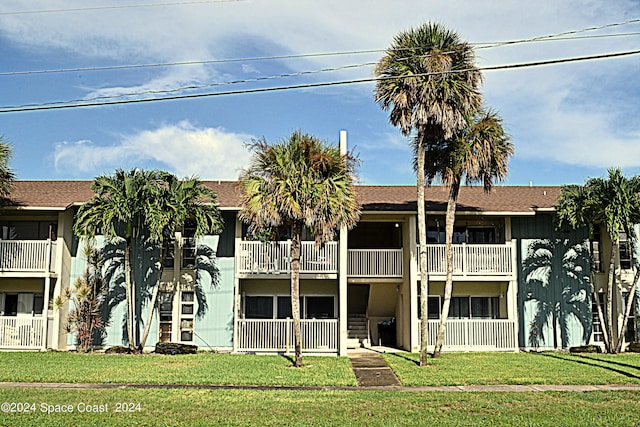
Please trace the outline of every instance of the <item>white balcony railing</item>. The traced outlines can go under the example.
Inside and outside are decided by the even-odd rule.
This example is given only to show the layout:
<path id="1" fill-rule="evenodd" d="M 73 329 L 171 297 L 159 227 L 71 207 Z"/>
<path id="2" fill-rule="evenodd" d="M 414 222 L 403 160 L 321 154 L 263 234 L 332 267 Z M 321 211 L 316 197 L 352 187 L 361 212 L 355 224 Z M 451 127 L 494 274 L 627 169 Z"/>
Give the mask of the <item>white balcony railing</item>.
<path id="1" fill-rule="evenodd" d="M 240 352 L 292 352 L 294 348 L 293 319 L 239 319 L 237 323 L 238 342 L 236 350 Z M 301 319 L 302 350 L 309 352 L 325 352 L 334 353 L 338 351 L 338 319 Z"/>
<path id="2" fill-rule="evenodd" d="M 0 348 L 23 349 L 41 349 L 43 342 L 43 317 L 27 317 L 5 316 L 0 316 Z"/>
<path id="3" fill-rule="evenodd" d="M 403 262 L 402 253 L 402 249 L 350 249 L 348 252 L 348 275 L 352 277 L 378 277 L 382 278 L 395 277 L 402 277 L 403 273 L 402 262 Z"/>
<path id="4" fill-rule="evenodd" d="M 55 268 L 56 243 L 49 240 L 0 240 L 0 272 L 46 272 Z"/>
<path id="5" fill-rule="evenodd" d="M 518 349 L 518 345 L 516 337 L 516 325 L 514 321 L 506 319 L 448 319 L 446 326 L 445 340 L 443 347 L 443 351 L 514 351 Z M 428 346 L 433 347 L 436 341 L 439 323 L 439 320 L 429 320 L 429 337 Z"/>
<path id="6" fill-rule="evenodd" d="M 270 242 L 244 241 L 240 243 L 237 271 L 241 274 L 280 273 L 291 273 L 291 241 L 277 242 Z M 301 260 L 300 273 L 338 273 L 338 242 L 328 242 L 318 248 L 314 242 L 301 242 Z"/>
<path id="7" fill-rule="evenodd" d="M 503 244 L 453 244 L 453 274 L 457 276 L 476 275 L 474 276 L 487 275 L 497 275 L 501 276 L 514 274 L 514 242 L 510 242 Z M 441 275 L 446 275 L 446 250 L 444 244 L 427 244 L 427 261 L 430 274 Z"/>

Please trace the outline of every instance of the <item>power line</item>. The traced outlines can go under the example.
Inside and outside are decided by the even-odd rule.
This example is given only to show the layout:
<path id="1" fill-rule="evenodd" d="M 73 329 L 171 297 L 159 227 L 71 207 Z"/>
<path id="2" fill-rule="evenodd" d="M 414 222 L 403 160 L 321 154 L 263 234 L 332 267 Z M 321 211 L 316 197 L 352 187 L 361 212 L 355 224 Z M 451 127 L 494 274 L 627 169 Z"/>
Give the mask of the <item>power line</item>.
<path id="1" fill-rule="evenodd" d="M 259 93 L 279 91 L 333 86 L 364 83 L 384 80 L 421 77 L 432 75 L 456 72 L 457 73 L 470 71 L 472 70 L 458 70 L 449 72 L 417 74 L 410 76 L 389 77 L 383 78 L 377 77 L 337 81 L 283 86 L 264 88 L 246 89 L 221 92 L 190 94 L 177 95 L 165 97 L 93 102 L 71 101 L 77 103 L 67 103 L 62 105 L 46 104 L 41 104 L 26 106 L 4 107 L 0 108 L 0 113 L 35 111 L 91 107 L 163 101 L 201 98 L 208 97 Z M 480 67 L 479 71 L 492 71 L 525 68 L 558 64 L 628 56 L 640 54 L 640 50 L 629 51 L 550 60 L 492 66 Z"/>
<path id="2" fill-rule="evenodd" d="M 244 62 L 254 62 L 270 60 L 297 59 L 326 57 L 337 56 L 347 56 L 385 52 L 385 49 L 369 49 L 365 50 L 358 50 L 299 54 L 233 58 L 157 63 L 136 64 L 70 68 L 14 71 L 0 72 L 0 77 L 5 76 L 12 76 L 80 72 L 105 71 L 164 67 L 198 65 L 218 64 Z M 639 36 L 640 32 L 631 32 L 627 33 L 622 33 L 595 35 L 566 37 L 567 36 L 557 37 L 553 35 L 508 41 L 473 43 L 471 44 L 478 46 L 477 49 L 486 49 L 524 43 L 552 41 L 557 41 L 591 39 L 635 36 Z M 369 65 L 369 63 L 365 63 L 362 65 Z"/>
<path id="3" fill-rule="evenodd" d="M 256 57 L 205 60 L 161 63 L 138 64 L 130 65 L 121 65 L 97 67 L 86 67 L 59 69 L 38 70 L 5 72 L 0 72 L 0 76 L 58 73 L 77 72 L 114 70 L 144 68 L 163 67 L 193 65 L 200 65 L 241 62 L 248 62 L 270 60 L 295 59 L 303 58 L 352 55 L 383 52 L 383 49 L 375 49 L 371 50 L 361 50 L 321 53 L 299 54 Z"/>
<path id="4" fill-rule="evenodd" d="M 29 11 L 20 11 L 0 12 L 0 15 L 15 15 L 30 14 L 53 13 L 70 12 L 87 11 L 134 8 L 155 7 L 189 5 L 206 4 L 217 3 L 236 2 L 247 1 L 245 0 L 203 0 L 199 1 L 189 1 L 177 2 L 157 3 L 122 5 L 105 6 L 85 7 L 58 9 L 35 10 Z"/>
<path id="5" fill-rule="evenodd" d="M 615 23 L 611 23 L 597 26 L 594 26 L 576 30 L 572 30 L 545 36 L 539 36 L 528 39 L 524 39 L 517 41 L 508 41 L 499 43 L 496 45 L 506 45 L 527 42 L 542 41 L 547 39 L 556 38 L 560 38 L 564 36 L 568 36 L 582 33 L 592 31 L 626 25 L 637 23 L 640 23 L 640 18 L 637 18 Z"/>
<path id="6" fill-rule="evenodd" d="M 385 49 L 370 49 L 368 50 L 357 50 L 334 52 L 300 54 L 237 58 L 158 63 L 107 66 L 99 67 L 82 67 L 59 69 L 36 70 L 5 72 L 0 72 L 0 76 L 6 76 L 59 73 L 99 71 L 146 68 L 212 64 L 290 59 L 353 55 L 385 52 Z M 602 38 L 640 35 L 640 32 L 610 34 L 567 37 L 569 36 L 585 32 L 631 24 L 640 22 L 640 19 L 632 19 L 626 21 L 595 26 L 553 34 L 524 39 L 519 39 L 495 42 L 471 43 L 479 49 L 486 49 L 511 45 L 534 42 Z M 209 0 L 211 1 L 181 2 L 141 5 L 117 6 L 103 8 L 139 7 L 217 2 L 226 1 L 245 1 L 243 0 Z M 13 12 L 0 12 L 0 14 L 9 14 Z M 64 9 L 63 11 L 74 9 Z M 95 7 L 99 9 L 103 7 Z"/>
<path id="7" fill-rule="evenodd" d="M 78 102 L 87 102 L 147 95 L 167 94 L 192 90 L 202 89 L 246 83 L 254 83 L 262 81 L 273 80 L 277 79 L 329 72 L 375 65 L 376 62 L 368 62 L 370 63 L 355 64 L 316 70 L 304 71 L 277 75 L 258 77 L 250 79 L 245 79 L 197 85 L 185 86 L 171 89 L 159 90 L 149 90 L 130 93 L 124 93 L 116 95 L 108 95 L 90 98 L 86 98 L 81 100 L 59 101 L 47 105 L 63 104 Z M 41 104 L 32 104 L 35 105 L 43 105 Z M 24 105 L 27 107 L 32 105 Z"/>

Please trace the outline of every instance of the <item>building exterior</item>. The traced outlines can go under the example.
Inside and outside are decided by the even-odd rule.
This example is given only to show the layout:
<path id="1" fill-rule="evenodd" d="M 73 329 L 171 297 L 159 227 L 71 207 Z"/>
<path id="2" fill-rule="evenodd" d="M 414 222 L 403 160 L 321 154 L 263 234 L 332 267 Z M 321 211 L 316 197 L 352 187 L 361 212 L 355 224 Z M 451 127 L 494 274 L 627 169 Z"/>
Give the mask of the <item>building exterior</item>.
<path id="1" fill-rule="evenodd" d="M 479 187 L 463 187 L 459 197 L 454 236 L 454 286 L 444 351 L 516 351 L 520 349 L 556 349 L 598 342 L 600 328 L 593 315 L 590 281 L 589 249 L 597 258 L 611 247 L 602 234 L 590 243 L 584 230 L 554 230 L 552 210 L 560 195 L 560 187 L 497 187 L 488 195 Z M 289 292 L 290 268 L 288 230 L 281 230 L 278 242 L 263 243 L 252 238 L 237 218 L 242 193 L 237 182 L 209 181 L 204 183 L 217 193 L 225 224 L 222 234 L 195 239 L 188 226 L 175 235 L 174 246 L 159 277 L 158 257 L 139 250 L 135 263 L 148 273 L 138 279 L 136 320 L 142 327 L 147 318 L 149 290 L 160 277 L 157 309 L 152 317 L 148 348 L 160 341 L 184 342 L 216 350 L 263 353 L 284 352 L 294 349 Z M 303 353 L 344 355 L 350 346 L 386 345 L 412 351 L 419 350 L 419 290 L 416 193 L 414 186 L 361 186 L 357 188 L 363 213 L 358 225 L 350 231 L 341 229 L 337 239 L 318 248 L 310 239 L 303 242 L 300 283 Z M 10 204 L 0 209 L 0 349 L 21 350 L 67 349 L 74 346 L 74 337 L 65 333 L 66 308 L 54 311 L 50 303 L 85 270 L 80 241 L 72 232 L 73 217 L 79 206 L 91 198 L 91 181 L 18 181 Z M 426 190 L 428 240 L 430 345 L 434 344 L 445 278 L 444 225 L 447 191 L 437 186 Z M 121 345 L 127 341 L 124 326 L 125 307 L 120 275 L 112 274 L 103 316 L 106 326 L 100 346 Z M 613 304 L 620 329 L 625 297 L 633 278 L 631 251 L 623 242 L 616 270 L 624 279 Z M 606 284 L 606 261 L 596 263 L 597 286 Z M 118 247 L 102 242 L 112 264 L 117 272 Z M 637 339 L 637 321 L 628 324 L 627 342 Z"/>

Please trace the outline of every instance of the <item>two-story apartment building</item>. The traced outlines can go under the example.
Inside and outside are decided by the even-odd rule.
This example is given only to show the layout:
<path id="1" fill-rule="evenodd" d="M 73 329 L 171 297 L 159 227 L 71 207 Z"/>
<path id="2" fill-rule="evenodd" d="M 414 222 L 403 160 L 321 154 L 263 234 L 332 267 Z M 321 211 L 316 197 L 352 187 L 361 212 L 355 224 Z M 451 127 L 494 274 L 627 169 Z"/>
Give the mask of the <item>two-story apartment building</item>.
<path id="1" fill-rule="evenodd" d="M 520 187 L 504 186 L 486 195 L 481 187 L 461 188 L 454 232 L 454 286 L 444 351 L 514 351 L 524 348 L 562 348 L 598 341 L 599 324 L 593 321 L 589 281 L 588 242 L 584 230 L 554 230 L 552 222 L 553 208 L 560 194 L 560 187 Z M 356 228 L 339 232 L 336 240 L 319 247 L 310 239 L 303 241 L 300 288 L 303 346 L 306 353 L 345 354 L 349 347 L 381 344 L 412 351 L 419 350 L 419 289 L 416 199 L 414 186 L 360 186 L 356 189 L 364 212 Z M 290 269 L 290 241 L 287 229 L 280 230 L 278 241 L 265 243 L 253 238 L 237 218 L 241 196 L 238 182 L 210 181 L 205 183 L 217 193 L 225 224 L 223 233 L 195 240 L 188 226 L 175 235 L 173 250 L 165 261 L 147 347 L 159 341 L 185 342 L 212 349 L 262 353 L 289 351 L 293 345 L 289 289 Z M 46 308 L 84 270 L 80 240 L 72 234 L 73 213 L 92 196 L 89 181 L 18 181 L 11 204 L 0 209 L 0 349 L 70 348 L 75 342 L 65 334 L 65 312 Z M 425 200 L 427 210 L 430 346 L 434 344 L 445 279 L 444 223 L 447 189 L 428 187 Z M 112 279 L 103 315 L 106 327 L 100 345 L 108 346 L 125 343 L 123 294 L 117 273 Z M 136 321 L 143 327 L 149 308 L 150 289 L 159 277 L 152 274 L 139 282 Z M 629 286 L 632 264 L 622 254 L 617 266 L 626 279 L 614 305 L 618 319 L 623 309 L 622 297 Z M 603 240 L 590 248 L 605 252 L 610 244 Z M 634 339 L 636 322 L 630 322 L 627 340 Z M 140 265 L 153 265 L 157 260 L 138 258 Z M 604 285 L 605 271 L 597 273 L 599 287 Z M 112 253 L 111 262 L 119 262 Z"/>

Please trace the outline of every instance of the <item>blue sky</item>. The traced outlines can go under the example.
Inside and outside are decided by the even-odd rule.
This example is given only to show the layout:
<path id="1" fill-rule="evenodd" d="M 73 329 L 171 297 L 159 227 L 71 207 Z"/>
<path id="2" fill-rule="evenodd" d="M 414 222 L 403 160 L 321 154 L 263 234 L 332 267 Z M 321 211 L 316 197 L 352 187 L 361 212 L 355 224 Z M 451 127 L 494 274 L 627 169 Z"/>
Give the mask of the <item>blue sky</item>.
<path id="1" fill-rule="evenodd" d="M 157 67 L 125 68 L 96 71 L 28 73 L 20 72 L 295 55 L 385 49 L 396 33 L 430 20 L 443 23 L 477 45 L 478 65 L 485 67 L 636 50 L 640 47 L 639 22 L 575 34 L 587 38 L 520 43 L 485 48 L 482 43 L 520 40 L 640 19 L 640 4 L 636 1 L 489 1 L 381 0 L 291 0 L 207 2 L 155 7 L 129 7 L 34 13 L 15 12 L 165 3 L 170 0 L 137 1 L 133 0 L 3 0 L 0 4 L 0 108 L 129 94 L 125 99 L 141 99 L 140 92 L 171 90 L 174 95 L 319 83 L 373 77 L 372 66 L 344 67 L 378 61 L 382 52 Z M 388 121 L 388 116 L 372 101 L 373 82 L 348 85 L 107 106 L 20 112 L 0 112 L 0 134 L 13 144 L 14 156 L 11 164 L 19 179 L 90 179 L 118 168 L 161 168 L 183 176 L 197 175 L 204 179 L 235 179 L 250 157 L 243 143 L 262 136 L 272 143 L 299 129 L 336 144 L 340 129 L 347 130 L 349 145 L 361 157 L 360 182 L 364 184 L 415 184 L 407 141 Z M 507 185 L 555 185 L 584 182 L 587 177 L 604 176 L 608 167 L 621 167 L 626 175 L 640 173 L 640 122 L 637 117 L 640 98 L 640 54 L 626 57 L 485 72 L 483 90 L 486 104 L 499 111 L 515 146 Z M 193 89 L 182 88 L 326 69 L 339 70 Z"/>

